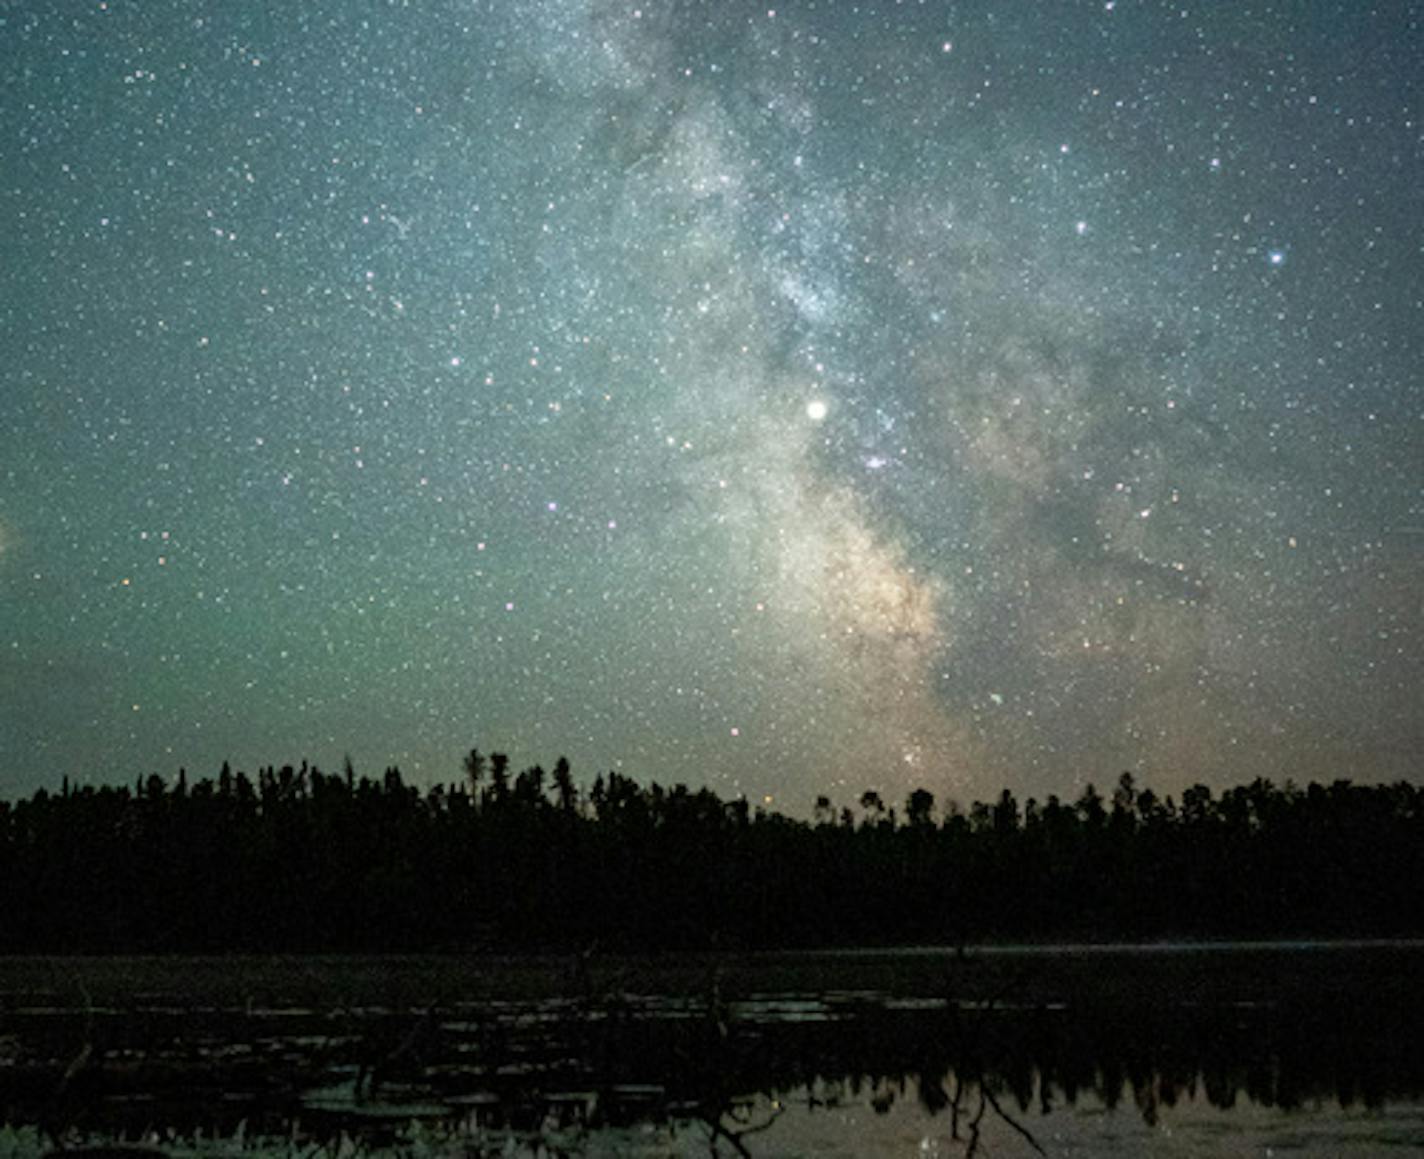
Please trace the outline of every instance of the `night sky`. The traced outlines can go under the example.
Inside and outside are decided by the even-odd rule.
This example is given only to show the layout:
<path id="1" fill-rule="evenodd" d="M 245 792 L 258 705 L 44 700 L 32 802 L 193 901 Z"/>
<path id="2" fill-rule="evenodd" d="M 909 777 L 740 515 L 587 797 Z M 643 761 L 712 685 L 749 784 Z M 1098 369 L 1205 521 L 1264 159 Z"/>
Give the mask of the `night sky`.
<path id="1" fill-rule="evenodd" d="M 0 795 L 59 785 L 301 761 L 377 774 L 392 762 L 419 784 L 456 780 L 468 747 L 508 751 L 516 767 L 567 755 L 585 784 L 599 770 L 710 786 L 803 813 L 820 792 L 844 805 L 873 785 L 894 802 L 916 784 L 961 801 L 1015 792 L 1069 796 L 1129 769 L 1161 793 L 1252 778 L 1418 778 L 1424 749 L 1424 7 L 1396 2 L 804 2 L 233 0 L 19 0 L 0 10 Z"/>

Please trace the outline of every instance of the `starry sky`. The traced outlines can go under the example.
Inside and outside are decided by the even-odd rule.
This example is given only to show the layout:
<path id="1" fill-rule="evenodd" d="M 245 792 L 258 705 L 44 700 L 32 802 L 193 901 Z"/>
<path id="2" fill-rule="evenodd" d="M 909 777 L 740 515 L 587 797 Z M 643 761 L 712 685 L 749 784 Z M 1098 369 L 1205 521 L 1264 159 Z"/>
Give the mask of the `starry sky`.
<path id="1" fill-rule="evenodd" d="M 805 813 L 819 792 L 845 804 L 874 786 L 893 801 L 922 784 L 941 799 L 1076 792 L 1129 770 L 1161 792 L 1268 777 L 1418 778 L 1424 749 L 1424 92 L 1424 7 L 1409 2 L 1064 0 L 1045 2 L 470 0 L 25 0 L 0 4 L 0 794 L 58 784 L 302 760 L 450 782 L 472 743 L 532 762 L 712 786 Z"/>

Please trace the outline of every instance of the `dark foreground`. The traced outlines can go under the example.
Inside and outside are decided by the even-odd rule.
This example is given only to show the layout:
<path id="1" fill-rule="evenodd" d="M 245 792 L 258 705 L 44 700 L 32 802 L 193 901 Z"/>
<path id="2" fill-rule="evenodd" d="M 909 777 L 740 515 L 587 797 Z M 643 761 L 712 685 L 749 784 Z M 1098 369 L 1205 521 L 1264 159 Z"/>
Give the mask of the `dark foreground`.
<path id="1" fill-rule="evenodd" d="M 899 1100 L 939 1123 L 946 1146 L 969 1152 L 992 1125 L 1022 1149 L 1053 1148 L 1052 1115 L 1086 1101 L 1151 1126 L 1178 1105 L 1371 1108 L 1418 1103 L 1424 1093 L 1424 942 L 1334 945 L 1003 949 L 664 957 L 0 958 L 0 1122 L 25 1129 L 36 1148 L 142 1139 L 179 1151 L 196 1139 L 282 1140 L 303 1147 L 409 1148 L 412 1130 L 446 1132 L 467 1156 L 518 1142 L 532 1153 L 594 1153 L 605 1134 L 668 1121 L 696 1125 L 701 1153 L 754 1154 L 790 1101 L 821 1109 L 859 1105 L 884 1118 Z"/>

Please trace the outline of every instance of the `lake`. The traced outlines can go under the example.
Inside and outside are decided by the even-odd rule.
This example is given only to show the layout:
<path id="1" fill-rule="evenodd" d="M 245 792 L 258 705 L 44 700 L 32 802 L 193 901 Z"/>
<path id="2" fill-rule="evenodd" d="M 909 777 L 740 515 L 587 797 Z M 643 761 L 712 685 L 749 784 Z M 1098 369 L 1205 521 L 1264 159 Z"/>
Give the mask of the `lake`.
<path id="1" fill-rule="evenodd" d="M 174 1154 L 935 1156 L 982 1155 L 1399 1155 L 1424 1150 L 1424 943 L 1365 943 L 1003 947 L 703 955 L 0 959 L 0 1156 L 38 1156 L 54 1148 L 121 1144 Z"/>

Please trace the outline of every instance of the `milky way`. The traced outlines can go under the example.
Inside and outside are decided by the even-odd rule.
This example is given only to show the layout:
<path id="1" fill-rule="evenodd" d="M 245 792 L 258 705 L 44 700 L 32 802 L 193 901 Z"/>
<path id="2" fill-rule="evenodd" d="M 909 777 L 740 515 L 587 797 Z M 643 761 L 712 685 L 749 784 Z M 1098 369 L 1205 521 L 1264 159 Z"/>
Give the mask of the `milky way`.
<path id="1" fill-rule="evenodd" d="M 534 761 L 703 784 L 804 812 L 818 793 L 847 804 L 870 786 L 896 801 L 917 784 L 961 801 L 999 791 L 1070 795 L 1128 769 L 1164 792 L 1257 777 L 1416 777 L 1423 749 L 1424 201 L 1420 10 L 1411 4 L 897 3 L 321 2 L 273 6 L 112 0 L 0 6 L 0 790 L 296 759 L 451 781 L 471 744 Z"/>

